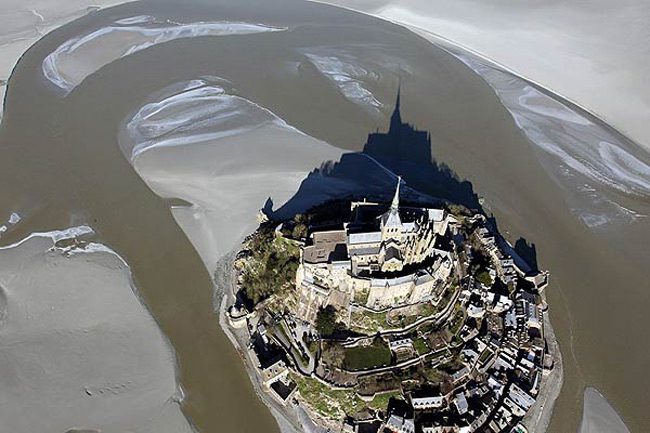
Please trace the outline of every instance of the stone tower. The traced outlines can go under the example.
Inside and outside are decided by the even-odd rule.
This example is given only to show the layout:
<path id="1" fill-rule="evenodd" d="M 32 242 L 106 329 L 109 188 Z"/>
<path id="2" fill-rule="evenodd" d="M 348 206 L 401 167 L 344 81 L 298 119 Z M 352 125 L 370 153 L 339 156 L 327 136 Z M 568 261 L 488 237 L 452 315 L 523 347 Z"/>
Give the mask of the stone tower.
<path id="1" fill-rule="evenodd" d="M 400 241 L 403 227 L 399 212 L 399 200 L 401 177 L 398 177 L 395 193 L 389 210 L 381 216 L 381 224 L 382 240 L 394 239 Z"/>

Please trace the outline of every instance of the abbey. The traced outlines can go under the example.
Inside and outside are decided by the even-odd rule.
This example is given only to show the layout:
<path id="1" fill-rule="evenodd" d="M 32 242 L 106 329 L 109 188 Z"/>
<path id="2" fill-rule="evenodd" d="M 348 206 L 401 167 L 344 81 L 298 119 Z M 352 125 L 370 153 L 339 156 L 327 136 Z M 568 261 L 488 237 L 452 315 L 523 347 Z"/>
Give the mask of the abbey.
<path id="1" fill-rule="evenodd" d="M 288 407 L 298 404 L 319 429 L 344 433 L 360 431 L 404 433 L 425 432 L 523 432 L 547 401 L 543 385 L 560 359 L 556 344 L 546 336 L 548 318 L 545 294 L 549 274 L 528 264 L 498 231 L 495 219 L 483 214 L 471 184 L 447 179 L 443 168 L 431 163 L 431 140 L 429 134 L 401 121 L 399 91 L 389 130 L 370 134 L 363 153 L 382 166 L 381 176 L 363 178 L 368 191 L 353 199 L 348 196 L 323 202 L 288 219 L 263 212 L 259 229 L 245 240 L 233 265 L 235 302 L 227 314 L 230 325 L 241 332 L 263 387 L 279 403 Z M 395 172 L 408 174 L 409 185 L 398 178 L 393 192 L 377 181 Z M 429 201 L 412 186 L 426 184 L 430 194 L 454 198 L 454 202 Z M 351 164 L 340 171 L 362 169 Z M 334 166 L 331 179 L 337 178 Z"/>
<path id="2" fill-rule="evenodd" d="M 400 180 L 399 178 L 392 202 L 387 209 L 385 204 L 364 201 L 351 203 L 351 220 L 343 224 L 343 229 L 311 232 L 309 245 L 302 247 L 300 265 L 297 273 L 296 284 L 301 295 L 298 311 L 299 316 L 312 323 L 319 308 L 330 304 L 346 311 L 350 302 L 355 302 L 373 310 L 381 310 L 391 306 L 414 304 L 431 300 L 438 285 L 448 281 L 457 261 L 451 249 L 445 249 L 440 241 L 450 230 L 454 230 L 458 220 L 442 208 L 409 207 L 400 205 Z"/>

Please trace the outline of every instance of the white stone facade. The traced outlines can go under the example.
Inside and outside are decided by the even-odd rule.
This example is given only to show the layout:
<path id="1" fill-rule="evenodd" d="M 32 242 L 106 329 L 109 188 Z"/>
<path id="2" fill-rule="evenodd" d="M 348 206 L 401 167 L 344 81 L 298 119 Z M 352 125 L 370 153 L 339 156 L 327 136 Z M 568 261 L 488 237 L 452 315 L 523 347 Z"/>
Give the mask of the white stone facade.
<path id="1" fill-rule="evenodd" d="M 330 291 L 335 290 L 348 294 L 350 299 L 355 299 L 355 294 L 362 293 L 368 297 L 362 303 L 367 307 L 378 310 L 401 305 L 414 304 L 431 300 L 436 287 L 448 281 L 455 267 L 455 256 L 449 251 L 440 250 L 435 247 L 437 237 L 445 235 L 450 226 L 457 220 L 443 209 L 409 207 L 401 208 L 399 202 L 399 181 L 389 209 L 361 227 L 357 221 L 347 222 L 342 230 L 318 231 L 311 234 L 311 245 L 304 247 L 301 252 L 301 262 L 296 279 L 296 286 L 300 293 L 298 316 L 313 323 L 317 310 L 330 302 Z M 353 215 L 381 211 L 381 204 L 365 202 L 352 202 Z"/>

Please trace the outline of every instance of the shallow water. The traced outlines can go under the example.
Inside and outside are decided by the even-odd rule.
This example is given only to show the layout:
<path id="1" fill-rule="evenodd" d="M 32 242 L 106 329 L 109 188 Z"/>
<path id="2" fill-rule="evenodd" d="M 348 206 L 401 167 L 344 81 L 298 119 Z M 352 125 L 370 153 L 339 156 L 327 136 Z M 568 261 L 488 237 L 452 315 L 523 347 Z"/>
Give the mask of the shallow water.
<path id="1" fill-rule="evenodd" d="M 643 344 L 648 327 L 645 313 L 650 307 L 650 293 L 644 271 L 650 234 L 648 219 L 637 219 L 623 226 L 600 225 L 597 231 L 584 225 L 564 192 L 567 184 L 553 174 L 483 80 L 461 62 L 405 30 L 374 19 L 320 5 L 269 1 L 250 7 L 239 5 L 184 6 L 183 10 L 158 2 L 125 5 L 88 16 L 47 36 L 24 56 L 9 84 L 6 111 L 0 133 L 0 183 L 12 187 L 0 189 L 0 216 L 17 212 L 23 218 L 1 237 L 4 245 L 31 232 L 84 223 L 93 226 L 101 240 L 117 251 L 131 266 L 139 290 L 179 356 L 181 384 L 187 396 L 183 410 L 202 431 L 261 432 L 276 429 L 271 413 L 257 400 L 239 358 L 221 331 L 212 309 L 211 279 L 201 260 L 170 213 L 167 203 L 153 193 L 136 173 L 118 145 L 118 132 L 126 119 L 132 119 L 151 97 L 169 86 L 207 76 L 224 79 L 238 95 L 278 115 L 286 124 L 343 149 L 361 150 L 369 133 L 387 126 L 399 79 L 402 84 L 402 118 L 431 133 L 434 157 L 471 181 L 512 241 L 522 236 L 535 243 L 540 266 L 551 270 L 553 280 L 549 290 L 550 315 L 565 357 L 565 383 L 551 428 L 553 432 L 577 431 L 584 384 L 596 385 L 635 432 L 650 429 L 644 401 L 650 381 L 643 373 L 650 363 L 650 348 Z M 248 22 L 276 27 L 290 27 L 290 31 L 222 37 L 218 36 L 175 40 L 124 56 L 87 77 L 64 98 L 42 74 L 42 61 L 67 40 L 118 20 L 147 14 L 187 22 L 203 20 Z M 616 197 L 642 214 L 650 214 L 647 199 L 621 194 Z M 603 196 L 595 185 L 594 197 Z"/>

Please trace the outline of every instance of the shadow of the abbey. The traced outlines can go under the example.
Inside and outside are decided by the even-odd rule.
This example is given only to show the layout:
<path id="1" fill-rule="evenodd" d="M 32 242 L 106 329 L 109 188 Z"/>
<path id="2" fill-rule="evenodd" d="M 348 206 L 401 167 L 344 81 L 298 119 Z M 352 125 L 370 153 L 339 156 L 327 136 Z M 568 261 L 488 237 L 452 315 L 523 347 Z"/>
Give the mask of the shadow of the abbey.
<path id="1" fill-rule="evenodd" d="M 296 194 L 277 210 L 269 212 L 268 202 L 264 209 L 271 219 L 284 220 L 328 201 L 346 199 L 354 200 L 365 199 L 389 202 L 394 192 L 397 175 L 401 176 L 403 180 L 401 195 L 402 199 L 411 203 L 438 205 L 445 203 L 461 205 L 475 213 L 486 214 L 471 182 L 461 178 L 444 163 L 439 163 L 432 154 L 431 134 L 402 120 L 400 91 L 398 90 L 395 106 L 386 132 L 377 131 L 369 134 L 362 152 L 344 154 L 338 162 L 330 161 L 313 170 L 302 182 Z M 531 270 L 537 270 L 537 263 L 535 245 L 529 243 L 523 238 L 519 238 L 511 250 L 512 255 L 526 263 Z M 489 215 L 488 224 L 498 233 L 496 220 Z"/>
<path id="2" fill-rule="evenodd" d="M 402 121 L 400 94 L 399 90 L 387 133 L 375 131 L 369 134 L 362 152 L 344 154 L 338 162 L 329 161 L 314 170 L 304 179 L 295 195 L 277 210 L 271 212 L 269 216 L 274 219 L 285 219 L 323 202 L 334 199 L 352 198 L 356 199 L 365 198 L 386 201 L 391 200 L 397 176 L 401 175 L 404 182 L 402 196 L 409 201 L 435 203 L 446 202 L 460 204 L 474 211 L 483 212 L 478 197 L 469 181 L 460 179 L 449 167 L 436 161 L 431 154 L 431 139 L 428 131 L 419 130 L 413 125 Z"/>
<path id="3" fill-rule="evenodd" d="M 461 180 L 447 165 L 438 163 L 432 155 L 432 148 L 431 137 L 428 131 L 418 130 L 415 126 L 402 121 L 400 94 L 398 89 L 397 99 L 387 132 L 376 132 L 369 134 L 363 152 L 370 156 L 393 172 L 402 176 L 403 180 L 412 188 L 431 197 L 454 203 L 460 204 L 472 210 L 482 211 L 477 194 L 474 191 L 472 183 L 466 180 Z"/>

